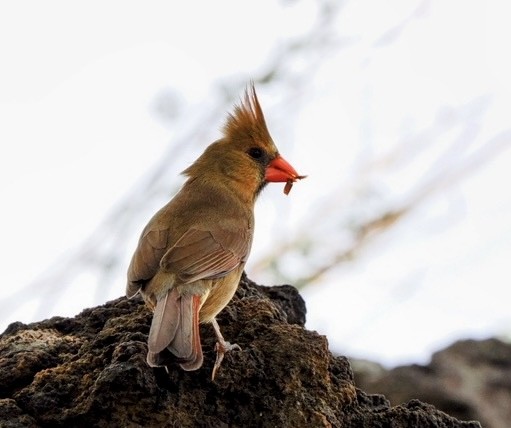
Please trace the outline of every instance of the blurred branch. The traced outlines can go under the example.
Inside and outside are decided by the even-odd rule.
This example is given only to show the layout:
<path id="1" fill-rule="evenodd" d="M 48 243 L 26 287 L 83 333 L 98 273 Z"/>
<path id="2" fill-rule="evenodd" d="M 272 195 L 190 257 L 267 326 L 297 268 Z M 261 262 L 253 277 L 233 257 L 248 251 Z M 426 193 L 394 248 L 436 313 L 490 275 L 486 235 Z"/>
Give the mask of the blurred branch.
<path id="1" fill-rule="evenodd" d="M 371 239 L 389 229 L 395 224 L 407 213 L 408 209 L 404 208 L 396 211 L 388 211 L 379 217 L 359 226 L 355 232 L 355 241 L 350 248 L 339 252 L 333 255 L 332 259 L 325 264 L 318 267 L 306 276 L 296 278 L 291 281 L 293 285 L 299 289 L 320 279 L 324 274 L 337 267 L 341 264 L 347 262 L 354 260 L 361 249 L 368 244 Z"/>
<path id="2" fill-rule="evenodd" d="M 485 97 L 477 99 L 450 115 L 451 121 L 438 120 L 428 129 L 421 132 L 414 138 L 403 141 L 393 150 L 393 155 L 385 155 L 381 158 L 368 161 L 369 166 L 362 166 L 352 178 L 353 183 L 368 182 L 363 176 L 367 174 L 374 174 L 377 166 L 379 179 L 385 175 L 385 171 L 395 171 L 397 158 L 402 166 L 406 166 L 418 156 L 418 151 L 426 151 L 432 148 L 431 144 L 414 144 L 414 140 L 424 143 L 425 136 L 435 137 L 439 140 L 450 132 L 456 127 L 460 127 L 458 135 L 452 139 L 451 143 L 432 160 L 424 174 L 418 174 L 401 201 L 384 200 L 376 203 L 381 206 L 372 210 L 373 215 L 368 218 L 363 216 L 351 221 L 345 221 L 344 231 L 337 231 L 338 237 L 347 232 L 350 234 L 349 245 L 333 251 L 328 257 L 328 261 L 311 267 L 310 260 L 323 260 L 324 256 L 317 237 L 323 235 L 314 226 L 319 223 L 312 218 L 308 218 L 297 228 L 301 233 L 273 248 L 271 252 L 253 265 L 253 272 L 263 271 L 269 269 L 284 282 L 291 283 L 299 288 L 317 282 L 325 274 L 345 263 L 354 260 L 363 248 L 370 244 L 375 238 L 391 230 L 406 216 L 421 205 L 426 200 L 447 190 L 485 166 L 502 152 L 511 146 L 511 129 L 504 130 L 481 144 L 479 148 L 470 150 L 478 140 L 483 117 L 491 103 Z M 322 206 L 315 207 L 314 214 L 322 213 L 321 228 L 325 223 L 335 224 L 340 217 L 347 218 L 351 213 L 342 213 L 342 207 L 347 204 L 337 198 L 325 201 Z M 284 274 L 280 260 L 286 260 L 286 255 L 291 253 L 300 258 L 299 264 L 309 266 L 307 274 L 291 276 Z M 370 206 L 376 193 L 364 188 L 358 191 L 359 204 Z M 343 195 L 350 194 L 345 189 L 338 188 L 331 195 Z M 305 245 L 309 250 L 305 253 L 298 251 Z M 332 227 L 329 232 L 334 234 L 334 241 L 336 233 Z M 336 205 L 338 209 L 330 209 Z M 335 249 L 335 243 L 330 246 Z"/>

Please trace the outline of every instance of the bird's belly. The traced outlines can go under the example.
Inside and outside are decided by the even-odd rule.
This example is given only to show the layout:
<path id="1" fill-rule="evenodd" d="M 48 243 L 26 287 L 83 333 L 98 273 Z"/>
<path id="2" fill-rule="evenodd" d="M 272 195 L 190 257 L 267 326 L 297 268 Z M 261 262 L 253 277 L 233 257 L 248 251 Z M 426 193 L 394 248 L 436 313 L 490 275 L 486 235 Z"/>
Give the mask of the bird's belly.
<path id="1" fill-rule="evenodd" d="M 230 301 L 236 291 L 243 269 L 242 265 L 241 267 L 231 272 L 227 275 L 214 281 L 206 300 L 203 304 L 200 310 L 200 322 L 205 323 L 210 322 Z"/>

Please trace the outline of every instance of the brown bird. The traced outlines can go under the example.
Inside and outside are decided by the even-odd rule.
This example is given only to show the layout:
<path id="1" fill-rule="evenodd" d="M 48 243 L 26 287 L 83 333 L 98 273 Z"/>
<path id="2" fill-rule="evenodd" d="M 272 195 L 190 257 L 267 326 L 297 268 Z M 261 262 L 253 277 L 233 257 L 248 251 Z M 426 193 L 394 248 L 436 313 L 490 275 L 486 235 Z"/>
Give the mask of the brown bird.
<path id="1" fill-rule="evenodd" d="M 198 324 L 212 322 L 217 338 L 217 356 L 212 375 L 213 380 L 226 352 L 239 347 L 224 340 L 215 317 L 230 301 L 236 290 L 251 248 L 254 229 L 254 204 L 257 196 L 268 182 L 286 182 L 285 193 L 289 192 L 293 182 L 302 178 L 289 163 L 281 157 L 270 135 L 253 85 L 246 90 L 244 99 L 229 116 L 223 130 L 223 137 L 207 147 L 203 154 L 182 173 L 189 178 L 172 200 L 155 214 L 144 229 L 128 269 L 126 294 L 129 299 L 140 292 L 146 303 L 154 312 L 149 334 L 147 361 L 150 366 L 162 366 L 164 358 L 159 354 L 167 348 L 176 357 L 184 370 L 196 370 L 202 366 L 203 357 Z"/>

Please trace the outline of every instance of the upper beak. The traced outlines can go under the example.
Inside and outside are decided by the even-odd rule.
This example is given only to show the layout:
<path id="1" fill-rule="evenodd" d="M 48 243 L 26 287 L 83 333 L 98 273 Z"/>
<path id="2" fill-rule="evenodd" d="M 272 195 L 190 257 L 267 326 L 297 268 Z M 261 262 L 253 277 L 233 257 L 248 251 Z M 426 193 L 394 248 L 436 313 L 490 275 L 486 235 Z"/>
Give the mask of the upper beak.
<path id="1" fill-rule="evenodd" d="M 265 177 L 266 181 L 271 182 L 293 182 L 297 180 L 306 177 L 304 176 L 300 176 L 292 166 L 282 157 L 279 155 L 270 162 L 266 169 L 265 173 Z"/>

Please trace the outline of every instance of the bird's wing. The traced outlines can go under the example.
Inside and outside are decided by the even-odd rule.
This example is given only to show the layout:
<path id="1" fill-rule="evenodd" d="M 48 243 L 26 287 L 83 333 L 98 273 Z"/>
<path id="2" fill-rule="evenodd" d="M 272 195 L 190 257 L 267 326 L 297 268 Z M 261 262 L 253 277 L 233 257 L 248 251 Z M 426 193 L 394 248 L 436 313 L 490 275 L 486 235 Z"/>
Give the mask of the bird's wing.
<path id="1" fill-rule="evenodd" d="M 128 280 L 126 290 L 127 297 L 131 297 L 135 295 L 143 285 L 155 275 L 159 268 L 160 262 L 168 247 L 169 236 L 169 232 L 168 228 L 156 228 L 146 227 L 141 237 L 128 269 Z"/>
<path id="2" fill-rule="evenodd" d="M 247 259 L 250 251 L 252 237 L 249 229 L 230 230 L 218 227 L 207 230 L 203 230 L 196 228 L 190 228 L 176 243 L 173 247 L 166 252 L 161 261 L 161 267 L 170 272 L 174 272 L 183 283 L 188 283 L 202 279 L 212 279 L 225 276 Z"/>

